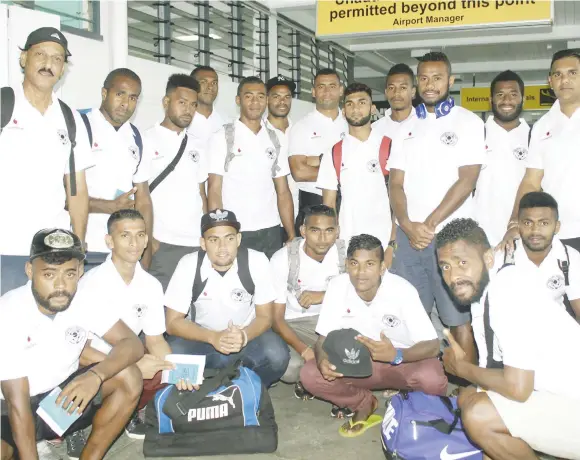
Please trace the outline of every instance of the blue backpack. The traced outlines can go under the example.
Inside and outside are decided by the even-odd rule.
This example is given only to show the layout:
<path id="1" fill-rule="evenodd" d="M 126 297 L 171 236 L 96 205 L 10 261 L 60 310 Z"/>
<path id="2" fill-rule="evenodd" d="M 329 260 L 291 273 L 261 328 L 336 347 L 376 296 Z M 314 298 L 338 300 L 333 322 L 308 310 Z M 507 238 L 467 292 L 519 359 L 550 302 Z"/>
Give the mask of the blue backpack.
<path id="1" fill-rule="evenodd" d="M 148 426 L 143 449 L 145 457 L 186 457 L 206 455 L 219 455 L 249 453 L 271 453 L 277 449 L 277 427 L 274 416 L 274 409 L 268 392 L 255 372 L 243 366 L 239 360 L 220 370 L 212 377 L 206 377 L 199 390 L 191 392 L 178 390 L 176 386 L 172 385 L 158 391 L 153 400 L 147 407 L 146 422 Z"/>
<path id="2" fill-rule="evenodd" d="M 483 460 L 483 452 L 469 440 L 461 424 L 460 415 L 456 399 L 429 395 L 419 392 L 402 392 L 393 397 L 387 408 L 382 426 L 381 435 L 383 447 L 387 460 L 445 460 L 458 459 Z"/>

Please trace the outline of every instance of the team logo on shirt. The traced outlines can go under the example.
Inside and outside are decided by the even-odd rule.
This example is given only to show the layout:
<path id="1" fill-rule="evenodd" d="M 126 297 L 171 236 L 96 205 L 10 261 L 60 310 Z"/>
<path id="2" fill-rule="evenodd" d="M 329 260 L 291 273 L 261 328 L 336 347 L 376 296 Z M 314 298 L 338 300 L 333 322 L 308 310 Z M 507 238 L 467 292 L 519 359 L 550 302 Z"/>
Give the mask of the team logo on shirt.
<path id="1" fill-rule="evenodd" d="M 397 317 L 393 315 L 384 315 L 382 319 L 383 324 L 388 327 L 393 328 L 397 327 L 401 324 L 401 320 Z"/>
<path id="2" fill-rule="evenodd" d="M 244 290 L 242 289 L 236 288 L 231 291 L 231 298 L 236 302 L 246 302 L 251 300 L 251 295 Z"/>
<path id="3" fill-rule="evenodd" d="M 85 330 L 77 326 L 73 326 L 68 328 L 65 332 L 65 337 L 67 341 L 71 344 L 75 345 L 83 342 L 86 338 L 87 334 Z"/>
<path id="4" fill-rule="evenodd" d="M 200 155 L 198 151 L 193 150 L 188 152 L 189 158 L 195 163 L 197 163 L 199 161 Z"/>
<path id="5" fill-rule="evenodd" d="M 129 152 L 134 159 L 137 160 L 138 160 L 138 147 L 133 145 L 128 148 Z"/>
<path id="6" fill-rule="evenodd" d="M 275 149 L 271 147 L 270 147 L 266 149 L 266 154 L 268 159 L 270 160 L 274 160 L 275 158 Z"/>
<path id="7" fill-rule="evenodd" d="M 63 145 L 67 145 L 69 142 L 68 132 L 65 130 L 58 130 L 57 133 L 59 137 L 59 139 Z"/>
<path id="8" fill-rule="evenodd" d="M 358 359 L 360 354 L 360 350 L 355 350 L 354 348 L 351 350 L 345 349 L 346 358 L 342 359 L 345 364 L 350 364 L 355 365 L 360 363 L 360 360 Z"/>
<path id="9" fill-rule="evenodd" d="M 563 276 L 559 275 L 555 275 L 551 277 L 550 277 L 547 282 L 547 286 L 548 288 L 553 290 L 557 290 L 563 287 L 564 283 L 564 279 Z"/>
<path id="10" fill-rule="evenodd" d="M 148 307 L 147 305 L 141 304 L 137 304 L 133 306 L 133 308 L 135 315 L 137 318 L 141 318 L 146 314 Z"/>
<path id="11" fill-rule="evenodd" d="M 378 160 L 374 159 L 372 160 L 370 160 L 367 164 L 367 169 L 370 171 L 368 172 L 374 173 L 378 172 L 380 169 L 380 165 Z"/>
<path id="12" fill-rule="evenodd" d="M 523 147 L 519 147 L 513 150 L 514 157 L 515 156 L 518 160 L 523 160 L 527 157 L 528 153 L 528 149 Z"/>
<path id="13" fill-rule="evenodd" d="M 445 132 L 440 138 L 441 142 L 446 145 L 451 146 L 457 145 L 456 144 L 458 140 L 458 136 L 453 132 Z"/>

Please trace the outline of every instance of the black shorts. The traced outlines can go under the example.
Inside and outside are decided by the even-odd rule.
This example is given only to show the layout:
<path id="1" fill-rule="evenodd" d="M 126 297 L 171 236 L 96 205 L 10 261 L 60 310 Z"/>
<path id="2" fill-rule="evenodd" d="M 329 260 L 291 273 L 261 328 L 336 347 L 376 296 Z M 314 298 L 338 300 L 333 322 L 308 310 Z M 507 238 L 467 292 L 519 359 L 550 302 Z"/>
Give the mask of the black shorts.
<path id="1" fill-rule="evenodd" d="M 31 397 L 30 402 L 33 418 L 35 424 L 36 438 L 37 442 L 44 440 L 51 440 L 59 437 L 36 413 L 40 403 L 50 392 L 51 391 Z M 94 399 L 89 403 L 79 419 L 75 421 L 63 436 L 69 433 L 73 433 L 79 430 L 86 428 L 91 425 L 94 416 L 99 407 L 102 400 L 100 389 Z M 14 448 L 16 447 L 13 437 L 8 414 L 8 409 L 4 400 L 0 399 L 0 409 L 1 417 L 0 438 Z M 79 369 L 58 386 L 62 389 L 71 381 L 76 377 L 83 374 L 89 370 L 92 366 Z"/>

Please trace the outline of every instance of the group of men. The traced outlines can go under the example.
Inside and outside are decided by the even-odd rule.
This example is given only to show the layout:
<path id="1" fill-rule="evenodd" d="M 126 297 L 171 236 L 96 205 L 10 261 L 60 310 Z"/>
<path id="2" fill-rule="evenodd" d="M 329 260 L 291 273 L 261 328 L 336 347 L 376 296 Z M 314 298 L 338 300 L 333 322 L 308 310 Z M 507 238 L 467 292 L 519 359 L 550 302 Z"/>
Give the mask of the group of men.
<path id="1" fill-rule="evenodd" d="M 522 117 L 524 85 L 517 73 L 501 72 L 491 84 L 492 116 L 486 122 L 455 103 L 449 92 L 454 81 L 450 62 L 443 53 L 431 52 L 420 59 L 416 75 L 405 63 L 393 66 L 387 75 L 385 94 L 391 108 L 375 124 L 371 89 L 357 82 L 344 87 L 335 71 L 322 68 L 314 78 L 315 109 L 293 126 L 288 117 L 296 84 L 282 78 L 245 77 L 239 84 L 235 101 L 241 116 L 228 124 L 214 108 L 219 86 L 217 73 L 209 66 L 170 76 L 162 99 L 165 119 L 143 133 L 130 122 L 141 94 L 141 80 L 131 69 L 114 69 L 103 82 L 100 107 L 81 113 L 73 111 L 53 94 L 71 55 L 65 35 L 53 28 L 32 31 L 22 51 L 23 85 L 2 90 L 2 130 L 0 138 L 0 211 L 17 223 L 0 228 L 0 384 L 2 459 L 37 457 L 37 440 L 57 438 L 35 410 L 48 393 L 60 386 L 58 403 L 83 413 L 65 435 L 70 458 L 102 458 L 123 428 L 131 437 L 145 437 L 143 409 L 161 387 L 161 371 L 173 368 L 167 354 L 203 354 L 208 368 L 221 368 L 238 359 L 256 372 L 267 387 L 280 380 L 294 385 L 295 397 L 306 400 L 316 397 L 332 402 L 331 416 L 348 418 L 338 432 L 354 438 L 380 422 L 372 389 L 415 390 L 437 395 L 447 394 L 449 373 L 474 384 L 461 391 L 459 400 L 467 433 L 493 459 L 533 459 L 535 449 L 565 458 L 579 458 L 580 398 L 573 390 L 580 373 L 574 345 L 580 345 L 580 218 L 576 140 L 580 119 L 580 50 L 566 50 L 555 53 L 548 78 L 558 100 L 532 131 Z M 444 326 L 448 345 L 440 362 L 440 340 L 430 318 L 434 305 Z M 180 381 L 179 390 L 196 391 L 191 382 Z M 91 435 L 85 440 L 83 429 L 92 423 Z"/>

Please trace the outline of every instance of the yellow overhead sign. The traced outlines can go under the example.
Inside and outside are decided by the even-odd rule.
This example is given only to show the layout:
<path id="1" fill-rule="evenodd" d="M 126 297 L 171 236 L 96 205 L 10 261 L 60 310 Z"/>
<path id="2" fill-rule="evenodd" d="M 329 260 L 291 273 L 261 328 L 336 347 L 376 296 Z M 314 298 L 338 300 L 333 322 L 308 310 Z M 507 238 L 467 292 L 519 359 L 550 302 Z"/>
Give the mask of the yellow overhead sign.
<path id="1" fill-rule="evenodd" d="M 524 104 L 523 109 L 528 111 L 535 110 L 547 110 L 552 106 L 556 99 L 554 92 L 549 86 L 544 85 L 525 86 L 524 97 Z M 471 111 L 478 112 L 491 111 L 490 96 L 490 87 L 475 87 L 473 88 L 461 88 L 461 106 Z"/>
<path id="2" fill-rule="evenodd" d="M 354 34 L 374 34 L 383 32 L 407 31 L 415 29 L 466 28 L 481 26 L 549 22 L 552 18 L 553 0 L 450 0 L 444 1 L 405 0 L 317 0 L 317 37 L 327 37 Z"/>

